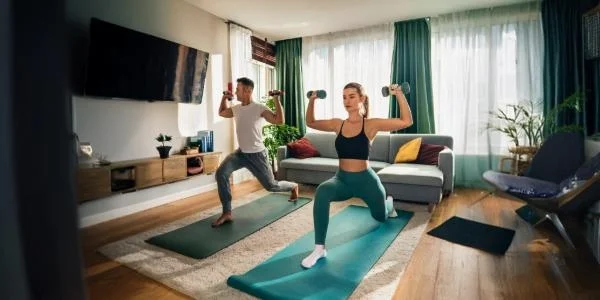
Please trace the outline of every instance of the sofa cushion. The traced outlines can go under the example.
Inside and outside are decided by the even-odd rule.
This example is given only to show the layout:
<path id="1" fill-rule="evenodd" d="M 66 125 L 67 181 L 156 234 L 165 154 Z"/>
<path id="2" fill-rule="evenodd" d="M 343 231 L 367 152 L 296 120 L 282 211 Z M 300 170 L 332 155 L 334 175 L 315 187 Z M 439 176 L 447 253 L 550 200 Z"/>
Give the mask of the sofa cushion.
<path id="1" fill-rule="evenodd" d="M 281 163 L 281 167 L 288 169 L 297 169 L 317 171 L 336 172 L 339 168 L 339 160 L 337 159 L 318 157 L 314 157 L 310 158 L 302 159 L 290 158 L 284 159 Z M 373 161 L 369 161 L 370 167 L 376 172 L 390 165 L 389 163 L 385 162 Z"/>
<path id="2" fill-rule="evenodd" d="M 307 138 L 302 138 L 295 141 L 291 142 L 287 144 L 288 150 L 290 152 L 290 156 L 294 158 L 304 159 L 305 158 L 316 157 L 320 156 L 320 154 L 313 144 Z"/>
<path id="3" fill-rule="evenodd" d="M 321 157 L 330 158 L 338 158 L 336 149 L 335 148 L 335 138 L 337 137 L 336 133 L 326 132 L 308 132 L 304 138 L 308 139 L 315 147 L 319 152 Z M 369 159 L 371 161 L 391 162 L 388 158 L 389 154 L 390 134 L 377 134 L 373 141 L 370 150 Z"/>
<path id="4" fill-rule="evenodd" d="M 370 167 L 376 172 L 380 171 L 382 169 L 391 165 L 390 163 L 378 161 L 374 161 L 370 160 L 369 163 Z"/>
<path id="5" fill-rule="evenodd" d="M 394 163 L 399 163 L 412 162 L 416 160 L 418 155 L 421 144 L 422 138 L 416 138 L 402 145 L 397 151 L 394 161 Z"/>
<path id="6" fill-rule="evenodd" d="M 423 185 L 441 187 L 443 184 L 443 173 L 437 166 L 406 163 L 400 164 L 393 164 L 380 170 L 377 174 L 383 183 L 397 183 Z"/>
<path id="7" fill-rule="evenodd" d="M 334 158 L 318 157 L 312 157 L 310 158 L 302 159 L 292 158 L 288 158 L 282 161 L 280 165 L 284 168 L 310 170 L 317 171 L 336 172 L 339 166 L 339 160 Z"/>
<path id="8" fill-rule="evenodd" d="M 388 162 L 389 142 L 389 138 L 390 140 L 389 134 L 377 134 L 372 143 L 369 155 L 369 160 L 371 161 Z"/>
<path id="9" fill-rule="evenodd" d="M 310 132 L 305 134 L 305 138 L 307 138 L 314 145 L 321 155 L 321 157 L 328 158 L 338 158 L 337 153 L 335 147 L 335 142 L 336 134 L 329 132 Z"/>

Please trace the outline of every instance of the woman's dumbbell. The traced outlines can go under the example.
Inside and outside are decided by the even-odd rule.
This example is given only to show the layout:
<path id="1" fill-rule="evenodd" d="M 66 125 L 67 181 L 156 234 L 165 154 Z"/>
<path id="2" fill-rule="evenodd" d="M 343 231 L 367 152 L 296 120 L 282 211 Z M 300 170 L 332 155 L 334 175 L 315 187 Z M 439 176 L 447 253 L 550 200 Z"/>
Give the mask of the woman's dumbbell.
<path id="1" fill-rule="evenodd" d="M 314 91 L 308 91 L 307 96 L 309 99 L 313 92 L 317 92 L 316 93 L 317 98 L 323 99 L 326 98 L 327 94 L 325 90 L 318 90 Z"/>
<path id="2" fill-rule="evenodd" d="M 410 93 L 410 86 L 408 82 L 403 82 L 400 86 L 402 89 L 403 94 L 405 94 L 405 95 Z M 390 86 L 385 86 L 383 87 L 382 88 L 382 93 L 383 97 L 388 97 L 390 94 Z"/>

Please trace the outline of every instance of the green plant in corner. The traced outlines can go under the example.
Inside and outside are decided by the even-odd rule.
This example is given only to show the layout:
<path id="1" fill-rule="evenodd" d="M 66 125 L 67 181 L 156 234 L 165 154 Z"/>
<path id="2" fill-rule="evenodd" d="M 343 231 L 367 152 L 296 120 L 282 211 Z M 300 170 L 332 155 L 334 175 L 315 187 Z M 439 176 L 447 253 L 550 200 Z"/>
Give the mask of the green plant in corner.
<path id="1" fill-rule="evenodd" d="M 583 126 L 576 124 L 567 124 L 560 126 L 557 125 L 557 121 L 559 117 L 559 114 L 565 111 L 570 111 L 581 112 L 584 104 L 585 98 L 585 93 L 580 91 L 576 91 L 548 112 L 544 119 L 544 129 L 546 137 L 554 133 L 558 132 L 562 132 L 583 131 Z"/>
<path id="2" fill-rule="evenodd" d="M 262 131 L 263 134 L 265 147 L 266 147 L 273 171 L 275 171 L 275 160 L 277 153 L 277 149 L 281 146 L 285 145 L 301 137 L 298 128 L 285 124 L 277 125 L 271 124 L 263 126 Z M 272 97 L 265 97 L 262 102 L 270 109 L 275 111 L 275 106 Z"/>
<path id="3" fill-rule="evenodd" d="M 560 114 L 569 110 L 573 111 L 580 112 L 584 101 L 584 94 L 581 92 L 575 92 L 559 104 L 544 115 L 536 112 L 536 107 L 540 107 L 541 103 L 530 100 L 524 103 L 507 105 L 505 109 L 500 108 L 494 112 L 490 112 L 491 120 L 487 125 L 487 129 L 498 131 L 505 134 L 516 147 L 524 146 L 538 148 L 546 138 L 556 132 L 569 131 L 581 131 L 582 127 L 575 124 L 567 124 L 560 126 L 557 125 L 557 120 Z"/>
<path id="4" fill-rule="evenodd" d="M 165 142 L 168 142 L 172 140 L 172 136 L 165 135 L 161 133 L 154 139 L 157 141 L 162 143 L 162 145 L 156 147 L 159 152 L 160 158 L 166 158 L 169 156 L 169 152 L 171 148 L 171 146 L 169 146 L 165 145 Z"/>
<path id="5" fill-rule="evenodd" d="M 579 91 L 574 93 L 565 99 L 558 105 L 544 114 L 540 113 L 537 108 L 542 106 L 541 103 L 530 100 L 524 103 L 507 105 L 505 109 L 500 108 L 494 112 L 490 112 L 490 120 L 487 124 L 487 129 L 504 133 L 515 146 L 509 146 L 508 149 L 512 156 L 512 166 L 514 174 L 521 174 L 525 171 L 541 145 L 547 137 L 557 132 L 566 131 L 580 131 L 584 128 L 576 124 L 565 124 L 558 127 L 557 122 L 562 113 L 581 111 L 585 94 Z"/>

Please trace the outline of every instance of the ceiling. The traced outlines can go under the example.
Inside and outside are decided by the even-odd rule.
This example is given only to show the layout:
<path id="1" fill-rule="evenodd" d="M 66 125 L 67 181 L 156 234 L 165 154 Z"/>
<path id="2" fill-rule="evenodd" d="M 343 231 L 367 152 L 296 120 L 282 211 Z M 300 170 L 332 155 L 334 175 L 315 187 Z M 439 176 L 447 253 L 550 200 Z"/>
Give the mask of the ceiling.
<path id="1" fill-rule="evenodd" d="M 257 34 L 267 38 L 271 41 L 321 34 L 365 27 L 372 25 L 432 16 L 453 12 L 531 1 L 532 0 L 184 0 L 208 12 L 226 20 L 232 21 L 249 28 Z"/>

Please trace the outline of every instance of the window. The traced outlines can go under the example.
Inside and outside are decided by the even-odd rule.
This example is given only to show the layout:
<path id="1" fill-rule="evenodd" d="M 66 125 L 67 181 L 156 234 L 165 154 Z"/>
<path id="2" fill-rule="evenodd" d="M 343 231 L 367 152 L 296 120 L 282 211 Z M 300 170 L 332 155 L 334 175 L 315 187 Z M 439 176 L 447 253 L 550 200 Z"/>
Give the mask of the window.
<path id="1" fill-rule="evenodd" d="M 251 74 L 248 75 L 249 78 L 253 80 L 255 85 L 253 95 L 253 99 L 258 102 L 262 102 L 269 92 L 275 88 L 275 68 L 269 65 L 259 62 L 253 60 L 251 64 L 250 69 Z"/>
<path id="2" fill-rule="evenodd" d="M 510 141 L 501 133 L 486 131 L 486 125 L 491 121 L 490 112 L 514 104 L 540 101 L 542 96 L 542 78 L 543 38 L 540 14 L 538 5 L 529 4 L 481 10 L 450 14 L 431 19 L 432 37 L 432 84 L 435 118 L 437 133 L 453 136 L 455 154 L 486 155 L 506 152 Z"/>
<path id="3" fill-rule="evenodd" d="M 369 116 L 387 118 L 389 109 L 389 98 L 381 96 L 381 87 L 390 84 L 390 79 L 394 29 L 393 24 L 385 24 L 362 29 L 303 38 L 303 76 L 304 94 L 310 90 L 327 90 L 327 99 L 315 102 L 315 115 L 316 119 L 335 118 L 347 118 L 347 113 L 343 105 L 342 95 L 344 86 L 350 82 L 357 82 L 363 86 L 369 98 Z"/>

